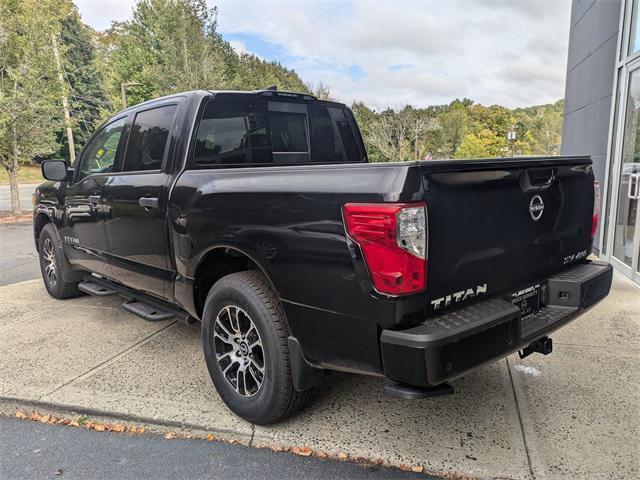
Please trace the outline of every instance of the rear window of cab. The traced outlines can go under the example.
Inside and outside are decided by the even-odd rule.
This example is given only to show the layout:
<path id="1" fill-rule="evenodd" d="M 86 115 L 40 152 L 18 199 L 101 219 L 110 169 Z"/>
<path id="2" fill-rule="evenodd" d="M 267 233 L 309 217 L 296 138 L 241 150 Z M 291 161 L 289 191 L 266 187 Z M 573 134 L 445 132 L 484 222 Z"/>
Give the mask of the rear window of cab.
<path id="1" fill-rule="evenodd" d="M 223 166 L 252 166 L 284 164 L 331 163 L 347 163 L 362 162 L 365 156 L 353 115 L 346 107 L 322 102 L 291 102 L 229 96 L 209 101 L 203 111 L 198 123 L 194 149 L 188 165 L 189 169 L 213 168 Z"/>

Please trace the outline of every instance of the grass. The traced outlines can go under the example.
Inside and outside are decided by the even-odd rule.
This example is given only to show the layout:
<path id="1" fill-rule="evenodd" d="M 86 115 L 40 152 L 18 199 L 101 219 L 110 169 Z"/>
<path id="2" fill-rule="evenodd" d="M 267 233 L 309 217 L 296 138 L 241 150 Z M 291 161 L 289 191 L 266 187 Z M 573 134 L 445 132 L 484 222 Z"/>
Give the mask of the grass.
<path id="1" fill-rule="evenodd" d="M 27 183 L 42 183 L 44 180 L 41 174 L 41 170 L 39 165 L 21 165 L 18 171 L 18 182 L 22 184 Z M 9 185 L 9 178 L 7 173 L 4 168 L 0 168 L 0 185 Z"/>

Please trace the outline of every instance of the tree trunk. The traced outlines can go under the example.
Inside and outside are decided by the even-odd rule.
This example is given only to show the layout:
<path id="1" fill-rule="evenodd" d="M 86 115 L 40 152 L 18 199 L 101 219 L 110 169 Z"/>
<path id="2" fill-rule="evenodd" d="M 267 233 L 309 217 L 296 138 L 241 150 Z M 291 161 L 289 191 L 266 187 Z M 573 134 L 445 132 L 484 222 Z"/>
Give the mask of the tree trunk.
<path id="1" fill-rule="evenodd" d="M 18 179 L 17 174 L 17 169 L 13 168 L 8 170 L 8 174 L 9 178 L 12 209 L 12 213 L 15 215 L 20 215 L 21 213 L 20 199 Z"/>
<path id="2" fill-rule="evenodd" d="M 15 118 L 11 130 L 11 151 L 8 160 L 8 165 L 4 165 L 9 177 L 11 199 L 12 205 L 12 213 L 15 215 L 21 215 L 21 210 L 19 188 L 17 175 L 19 164 L 19 153 L 18 136 Z M 14 83 L 14 98 L 17 97 L 18 86 L 17 79 Z"/>
<path id="3" fill-rule="evenodd" d="M 52 43 L 56 67 L 60 84 L 61 94 L 61 99 L 63 106 L 64 115 L 69 151 L 71 165 L 75 163 L 75 146 L 69 110 L 69 104 L 66 92 L 66 84 L 64 79 L 61 61 L 56 39 L 54 34 L 52 34 Z"/>

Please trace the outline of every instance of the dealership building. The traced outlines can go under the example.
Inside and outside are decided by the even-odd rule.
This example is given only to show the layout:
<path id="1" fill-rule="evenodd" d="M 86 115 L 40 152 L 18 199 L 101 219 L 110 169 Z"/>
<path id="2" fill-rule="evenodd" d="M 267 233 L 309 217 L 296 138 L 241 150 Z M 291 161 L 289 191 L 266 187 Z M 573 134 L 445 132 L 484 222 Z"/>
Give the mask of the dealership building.
<path id="1" fill-rule="evenodd" d="M 600 184 L 601 196 L 601 219 L 594 245 L 596 252 L 604 259 L 611 262 L 618 271 L 640 284 L 640 155 L 640 0 L 573 0 L 572 7 L 565 96 L 564 126 L 561 153 L 565 155 L 588 154 L 593 158 L 595 175 Z"/>

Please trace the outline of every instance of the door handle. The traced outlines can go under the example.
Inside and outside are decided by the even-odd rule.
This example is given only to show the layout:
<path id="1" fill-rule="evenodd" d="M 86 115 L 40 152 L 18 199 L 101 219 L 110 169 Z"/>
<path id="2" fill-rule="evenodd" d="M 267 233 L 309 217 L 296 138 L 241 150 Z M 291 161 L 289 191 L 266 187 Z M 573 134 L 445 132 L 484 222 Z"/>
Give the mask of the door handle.
<path id="1" fill-rule="evenodd" d="M 150 209 L 159 207 L 159 199 L 156 197 L 141 197 L 138 202 L 140 206 L 146 209 L 146 210 Z"/>
<path id="2" fill-rule="evenodd" d="M 97 204 L 101 203 L 102 199 L 103 198 L 99 195 L 91 195 L 89 196 L 88 197 L 88 201 L 92 204 Z"/>
<path id="3" fill-rule="evenodd" d="M 629 178 L 628 193 L 628 198 L 631 199 L 637 199 L 638 197 L 638 184 L 640 175 L 638 174 L 630 174 Z"/>

